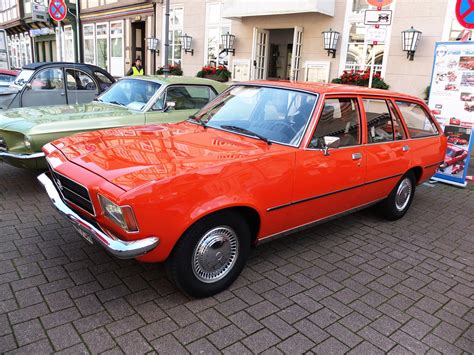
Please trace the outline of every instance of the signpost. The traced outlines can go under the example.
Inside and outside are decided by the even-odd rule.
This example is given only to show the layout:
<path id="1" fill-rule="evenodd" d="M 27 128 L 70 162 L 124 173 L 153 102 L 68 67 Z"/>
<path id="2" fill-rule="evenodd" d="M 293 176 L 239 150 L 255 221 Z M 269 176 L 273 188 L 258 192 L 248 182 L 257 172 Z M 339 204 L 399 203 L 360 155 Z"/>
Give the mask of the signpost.
<path id="1" fill-rule="evenodd" d="M 366 10 L 365 13 L 364 20 L 364 24 L 367 25 L 391 25 L 392 19 L 392 10 Z"/>
<path id="2" fill-rule="evenodd" d="M 51 0 L 48 9 L 49 14 L 52 19 L 58 22 L 63 21 L 67 14 L 67 7 L 64 1 L 65 0 Z"/>

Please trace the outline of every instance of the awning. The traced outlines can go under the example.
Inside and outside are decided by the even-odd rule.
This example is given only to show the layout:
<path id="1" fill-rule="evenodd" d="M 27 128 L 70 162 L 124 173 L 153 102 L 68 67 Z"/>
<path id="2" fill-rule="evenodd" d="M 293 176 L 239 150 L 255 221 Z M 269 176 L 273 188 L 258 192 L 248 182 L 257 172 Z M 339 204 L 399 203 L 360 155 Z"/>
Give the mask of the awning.
<path id="1" fill-rule="evenodd" d="M 334 16 L 335 0 L 251 0 L 225 0 L 223 8 L 223 17 L 228 18 L 238 18 L 254 16 L 283 15 L 287 14 L 308 13 L 319 13 L 330 16 Z"/>

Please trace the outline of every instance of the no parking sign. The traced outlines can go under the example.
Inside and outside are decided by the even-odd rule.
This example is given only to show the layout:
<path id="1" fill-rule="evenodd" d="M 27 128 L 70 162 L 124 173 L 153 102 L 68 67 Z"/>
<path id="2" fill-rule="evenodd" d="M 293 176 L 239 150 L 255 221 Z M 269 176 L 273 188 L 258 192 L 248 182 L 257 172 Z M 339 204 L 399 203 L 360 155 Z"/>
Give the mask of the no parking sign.
<path id="1" fill-rule="evenodd" d="M 51 0 L 49 4 L 48 11 L 52 19 L 59 22 L 60 21 L 64 20 L 67 14 L 67 6 L 64 1 L 65 0 Z"/>

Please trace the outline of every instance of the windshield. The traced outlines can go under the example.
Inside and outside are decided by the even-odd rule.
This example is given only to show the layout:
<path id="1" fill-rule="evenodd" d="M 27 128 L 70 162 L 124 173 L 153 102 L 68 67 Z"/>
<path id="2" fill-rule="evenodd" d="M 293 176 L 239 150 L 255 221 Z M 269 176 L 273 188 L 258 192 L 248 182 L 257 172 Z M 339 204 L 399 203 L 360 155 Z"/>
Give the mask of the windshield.
<path id="1" fill-rule="evenodd" d="M 288 89 L 252 86 L 235 86 L 225 92 L 219 97 L 201 110 L 195 117 L 205 123 L 210 127 L 226 129 L 236 133 L 265 138 L 270 141 L 294 146 L 298 145 L 312 114 L 317 99 L 317 95 L 295 91 Z"/>
<path id="2" fill-rule="evenodd" d="M 14 83 L 12 84 L 19 87 L 23 87 L 29 80 L 33 74 L 34 72 L 34 70 L 22 70 L 15 79 Z"/>
<path id="3" fill-rule="evenodd" d="M 161 86 L 160 84 L 151 81 L 132 79 L 125 79 L 117 82 L 113 85 L 103 94 L 98 99 L 98 101 L 109 103 L 121 106 L 124 106 L 133 110 L 142 110 Z"/>

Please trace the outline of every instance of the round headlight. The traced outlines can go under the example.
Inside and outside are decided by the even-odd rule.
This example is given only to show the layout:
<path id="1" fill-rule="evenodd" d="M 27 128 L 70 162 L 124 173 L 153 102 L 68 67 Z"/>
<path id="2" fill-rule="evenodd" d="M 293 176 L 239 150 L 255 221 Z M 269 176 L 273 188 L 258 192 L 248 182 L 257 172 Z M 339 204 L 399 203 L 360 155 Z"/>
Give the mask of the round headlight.
<path id="1" fill-rule="evenodd" d="M 25 147 L 29 150 L 31 150 L 31 137 L 29 136 L 25 136 L 24 139 L 24 143 Z"/>

